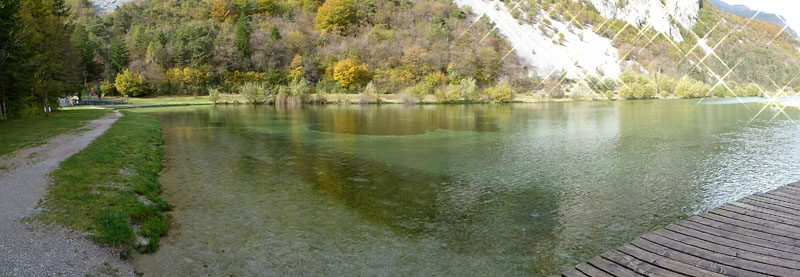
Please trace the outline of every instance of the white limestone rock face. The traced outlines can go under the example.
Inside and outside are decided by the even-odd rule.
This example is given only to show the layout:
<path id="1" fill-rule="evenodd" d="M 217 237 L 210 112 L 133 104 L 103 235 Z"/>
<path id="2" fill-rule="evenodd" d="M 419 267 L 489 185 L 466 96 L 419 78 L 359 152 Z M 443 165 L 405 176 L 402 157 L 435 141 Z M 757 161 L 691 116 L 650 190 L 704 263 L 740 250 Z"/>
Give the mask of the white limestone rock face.
<path id="1" fill-rule="evenodd" d="M 700 6 L 700 0 L 666 0 L 664 5 L 661 0 L 587 0 L 592 3 L 601 15 L 607 18 L 622 20 L 641 28 L 648 26 L 655 30 L 669 35 L 677 42 L 684 41 L 680 31 L 680 27 L 688 29 L 693 28 L 696 23 Z"/>
<path id="2" fill-rule="evenodd" d="M 454 0 L 456 4 L 462 7 L 468 5 L 477 16 L 475 21 L 482 15 L 488 16 L 491 21 L 495 23 L 499 33 L 507 38 L 514 48 L 515 53 L 524 61 L 531 65 L 530 69 L 534 71 L 541 77 L 559 76 L 565 70 L 568 79 L 579 79 L 587 75 L 611 78 L 619 77 L 621 70 L 619 52 L 612 44 L 611 40 L 597 34 L 590 28 L 583 29 L 569 26 L 542 13 L 538 15 L 542 20 L 538 20 L 536 24 L 521 24 L 513 17 L 504 3 L 496 0 Z M 547 27 L 547 35 L 538 28 L 545 18 L 553 23 Z M 558 42 L 558 33 L 564 33 L 564 38 L 563 44 Z"/>
<path id="3" fill-rule="evenodd" d="M 96 14 L 101 15 L 106 13 L 110 13 L 123 4 L 127 2 L 131 2 L 134 0 L 93 0 L 93 8 Z"/>

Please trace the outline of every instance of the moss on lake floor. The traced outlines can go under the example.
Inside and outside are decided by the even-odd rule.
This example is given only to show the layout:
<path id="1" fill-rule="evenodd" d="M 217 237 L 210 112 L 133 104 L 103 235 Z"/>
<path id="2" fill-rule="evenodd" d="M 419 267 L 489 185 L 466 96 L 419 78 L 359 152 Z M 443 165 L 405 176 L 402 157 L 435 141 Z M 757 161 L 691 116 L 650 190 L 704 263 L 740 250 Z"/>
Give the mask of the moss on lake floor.
<path id="1" fill-rule="evenodd" d="M 53 182 L 41 206 L 45 209 L 34 218 L 47 223 L 56 223 L 73 229 L 87 232 L 98 242 L 111 244 L 129 251 L 135 248 L 141 252 L 152 252 L 158 248 L 159 238 L 165 234 L 168 228 L 167 217 L 163 212 L 171 208 L 161 197 L 161 186 L 158 179 L 158 174 L 162 167 L 161 161 L 163 153 L 161 146 L 163 142 L 160 123 L 154 115 L 139 113 L 124 112 L 125 116 L 121 118 L 104 134 L 99 137 L 86 148 L 60 164 L 60 168 L 52 173 Z"/>

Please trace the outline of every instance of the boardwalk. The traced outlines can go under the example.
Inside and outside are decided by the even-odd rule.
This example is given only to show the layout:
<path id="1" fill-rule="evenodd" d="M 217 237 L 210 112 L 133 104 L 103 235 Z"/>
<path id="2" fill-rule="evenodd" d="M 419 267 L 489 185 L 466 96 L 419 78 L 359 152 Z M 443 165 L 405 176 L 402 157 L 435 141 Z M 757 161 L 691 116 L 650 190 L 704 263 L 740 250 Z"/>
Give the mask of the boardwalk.
<path id="1" fill-rule="evenodd" d="M 561 275 L 566 276 L 800 276 L 800 183 L 794 183 L 770 192 L 754 195 L 652 232 L 616 249 L 608 251 Z"/>

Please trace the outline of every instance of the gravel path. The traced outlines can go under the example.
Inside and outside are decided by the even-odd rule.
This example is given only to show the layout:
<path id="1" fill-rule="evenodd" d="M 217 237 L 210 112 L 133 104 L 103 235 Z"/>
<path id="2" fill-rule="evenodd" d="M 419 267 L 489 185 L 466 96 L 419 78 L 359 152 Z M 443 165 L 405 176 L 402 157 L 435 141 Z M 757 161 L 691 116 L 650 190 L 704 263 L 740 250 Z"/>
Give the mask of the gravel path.
<path id="1" fill-rule="evenodd" d="M 43 145 L 22 149 L 0 159 L 0 187 L 0 245 L 0 276 L 41 276 L 64 275 L 71 276 L 96 275 L 112 275 L 131 276 L 135 275 L 131 264 L 121 260 L 113 249 L 97 245 L 80 234 L 55 226 L 46 226 L 33 222 L 22 222 L 21 220 L 35 213 L 38 203 L 46 194 L 50 182 L 49 175 L 60 163 L 87 146 L 93 140 L 105 132 L 122 115 L 117 111 L 102 118 L 92 121 L 84 127 L 87 131 L 76 134 L 64 134 L 55 137 Z"/>

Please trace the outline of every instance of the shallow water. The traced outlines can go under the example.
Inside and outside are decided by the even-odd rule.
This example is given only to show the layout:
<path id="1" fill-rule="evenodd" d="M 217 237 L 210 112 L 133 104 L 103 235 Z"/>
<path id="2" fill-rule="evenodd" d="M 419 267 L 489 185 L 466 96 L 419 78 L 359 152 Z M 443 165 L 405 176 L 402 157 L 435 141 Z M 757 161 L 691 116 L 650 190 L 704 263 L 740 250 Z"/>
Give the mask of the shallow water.
<path id="1" fill-rule="evenodd" d="M 161 176 L 166 200 L 175 206 L 173 226 L 158 252 L 136 258 L 137 269 L 147 275 L 468 275 L 552 275 L 656 228 L 745 196 L 800 180 L 800 123 L 786 118 L 800 118 L 797 112 L 778 113 L 774 108 L 761 109 L 764 104 L 723 100 L 595 102 L 501 105 L 449 105 L 317 106 L 287 110 L 266 106 L 186 107 L 150 110 L 158 115 L 164 127 L 166 167 Z"/>

